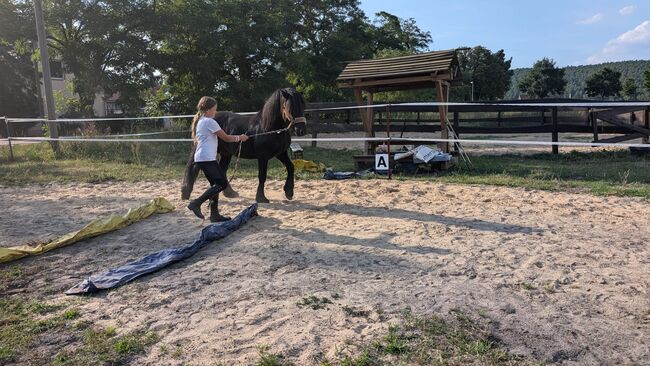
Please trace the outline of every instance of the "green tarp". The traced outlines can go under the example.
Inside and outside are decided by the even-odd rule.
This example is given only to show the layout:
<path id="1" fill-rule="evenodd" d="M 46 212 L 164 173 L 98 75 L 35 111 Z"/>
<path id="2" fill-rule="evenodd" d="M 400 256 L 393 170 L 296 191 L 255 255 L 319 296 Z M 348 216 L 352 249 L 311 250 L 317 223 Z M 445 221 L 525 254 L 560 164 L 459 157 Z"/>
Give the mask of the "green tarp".
<path id="1" fill-rule="evenodd" d="M 68 233 L 52 241 L 34 246 L 28 245 L 17 246 L 6 248 L 0 248 L 0 263 L 8 262 L 28 256 L 33 256 L 41 254 L 56 248 L 66 246 L 85 239 L 93 237 L 115 230 L 128 226 L 155 213 L 166 213 L 174 210 L 172 204 L 164 198 L 160 197 L 152 200 L 148 203 L 136 208 L 131 209 L 123 215 L 112 215 L 108 217 L 96 219 L 81 229 L 73 232 Z"/>

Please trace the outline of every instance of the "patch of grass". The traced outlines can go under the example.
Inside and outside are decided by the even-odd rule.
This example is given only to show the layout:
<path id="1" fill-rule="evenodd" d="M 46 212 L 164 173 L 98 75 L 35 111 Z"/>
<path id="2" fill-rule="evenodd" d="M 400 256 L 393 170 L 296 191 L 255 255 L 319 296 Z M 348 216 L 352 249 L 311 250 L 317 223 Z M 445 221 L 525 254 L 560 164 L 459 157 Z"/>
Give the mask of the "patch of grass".
<path id="1" fill-rule="evenodd" d="M 650 157 L 633 156 L 626 150 L 613 151 L 576 152 L 564 153 L 557 156 L 550 154 L 516 155 L 489 155 L 471 156 L 473 167 L 469 170 L 461 167 L 432 175 L 408 176 L 394 175 L 395 179 L 422 180 L 460 184 L 481 184 L 558 191 L 569 191 L 602 195 L 637 196 L 650 199 Z M 0 158 L 0 181 L 4 185 L 17 185 L 56 182 L 84 182 L 97 183 L 109 181 L 147 181 L 176 180 L 181 179 L 189 148 L 185 143 L 84 143 L 61 142 L 63 154 L 58 158 L 54 157 L 48 143 L 16 146 L 16 162 L 10 162 Z M 338 171 L 349 171 L 354 169 L 352 156 L 363 152 L 359 150 L 334 150 L 305 146 L 303 158 L 321 163 Z M 257 161 L 240 159 L 236 174 L 236 178 L 257 178 Z M 287 171 L 276 158 L 269 162 L 268 175 L 270 179 L 284 179 Z M 297 179 L 322 179 L 322 173 L 296 172 Z M 229 174 L 233 173 L 235 162 L 233 157 Z"/>
<path id="2" fill-rule="evenodd" d="M 64 351 L 60 352 L 55 356 L 53 365 L 78 365 L 101 364 L 122 364 L 126 363 L 134 356 L 144 352 L 146 348 L 158 342 L 159 338 L 157 334 L 152 332 L 136 332 L 118 337 L 115 328 L 110 327 L 103 329 L 89 329 L 83 332 L 83 343 L 72 351 Z"/>
<path id="3" fill-rule="evenodd" d="M 548 154 L 521 155 L 475 156 L 471 157 L 473 165 L 471 170 L 459 168 L 437 178 L 443 182 L 467 184 L 482 184 L 529 188 L 554 191 L 567 190 L 602 195 L 635 196 L 650 198 L 650 158 L 631 156 L 628 151 L 575 152 L 556 155 Z"/>
<path id="4" fill-rule="evenodd" d="M 183 350 L 181 346 L 177 346 L 172 350 L 171 355 L 171 357 L 177 359 L 181 357 L 183 353 Z"/>
<path id="5" fill-rule="evenodd" d="M 404 333 L 401 333 L 399 327 L 391 325 L 388 330 L 388 334 L 384 338 L 384 344 L 381 345 L 380 349 L 384 352 L 389 354 L 398 355 L 406 353 L 408 350 L 408 348 Z"/>
<path id="6" fill-rule="evenodd" d="M 536 288 L 536 286 L 534 284 L 526 282 L 522 282 L 524 283 L 521 283 L 521 287 L 526 290 L 535 290 Z"/>
<path id="7" fill-rule="evenodd" d="M 331 300 L 326 297 L 319 298 L 319 297 L 312 295 L 307 297 L 302 298 L 300 302 L 296 303 L 300 307 L 307 306 L 314 310 L 324 309 L 327 305 L 332 304 Z"/>
<path id="8" fill-rule="evenodd" d="M 367 317 L 370 315 L 370 311 L 366 310 L 360 310 L 346 305 L 342 307 L 342 309 L 347 316 L 354 317 Z"/>
<path id="9" fill-rule="evenodd" d="M 64 306 L 52 304 L 31 300 L 32 301 L 18 298 L 9 298 L 7 299 L 0 299 L 0 363 L 8 362 L 14 360 L 18 356 L 42 334 L 48 331 L 57 329 L 61 327 L 65 324 L 65 318 L 58 316 L 51 316 L 49 315 Z"/>
<path id="10" fill-rule="evenodd" d="M 21 266 L 16 265 L 0 270 L 0 292 L 10 287 L 10 284 L 20 279 L 24 274 Z"/>
<path id="11" fill-rule="evenodd" d="M 78 309 L 74 308 L 65 311 L 64 316 L 66 319 L 71 320 L 75 319 L 80 316 L 80 313 Z"/>
<path id="12" fill-rule="evenodd" d="M 294 364 L 284 359 L 286 358 L 282 354 L 278 354 L 270 353 L 267 345 L 261 345 L 257 347 L 259 356 L 259 360 L 254 364 L 257 366 L 291 366 Z"/>
<path id="13" fill-rule="evenodd" d="M 467 314 L 460 311 L 452 311 L 450 319 L 446 320 L 436 316 L 424 317 L 417 317 L 410 314 L 405 314 L 401 322 L 390 326 L 384 336 L 371 342 L 367 346 L 359 345 L 355 346 L 358 351 L 352 351 L 354 345 L 347 344 L 343 350 L 339 352 L 336 359 L 330 360 L 325 359 L 320 362 L 321 366 L 372 366 L 395 365 L 484 365 L 496 366 L 517 365 L 540 365 L 536 361 L 513 356 L 498 344 L 498 341 L 485 330 L 485 326 Z"/>

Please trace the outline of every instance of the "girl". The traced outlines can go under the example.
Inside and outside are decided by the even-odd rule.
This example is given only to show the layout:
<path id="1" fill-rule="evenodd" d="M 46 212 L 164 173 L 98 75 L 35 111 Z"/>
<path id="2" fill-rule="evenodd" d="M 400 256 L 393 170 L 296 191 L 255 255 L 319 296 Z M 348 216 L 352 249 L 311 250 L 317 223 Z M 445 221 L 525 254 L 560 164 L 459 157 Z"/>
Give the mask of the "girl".
<path id="1" fill-rule="evenodd" d="M 201 206 L 206 200 L 210 199 L 210 222 L 216 222 L 230 220 L 230 218 L 220 215 L 218 209 L 218 194 L 228 186 L 228 182 L 216 159 L 218 147 L 218 139 L 228 142 L 244 142 L 248 140 L 248 136 L 244 134 L 240 135 L 229 135 L 223 131 L 217 122 L 213 119 L 217 112 L 217 101 L 213 98 L 204 95 L 199 101 L 197 106 L 198 112 L 193 118 L 192 127 L 192 135 L 196 148 L 194 156 L 194 163 L 203 171 L 211 186 L 201 196 L 196 199 L 191 201 L 187 207 L 199 218 L 205 219 L 201 211 Z"/>

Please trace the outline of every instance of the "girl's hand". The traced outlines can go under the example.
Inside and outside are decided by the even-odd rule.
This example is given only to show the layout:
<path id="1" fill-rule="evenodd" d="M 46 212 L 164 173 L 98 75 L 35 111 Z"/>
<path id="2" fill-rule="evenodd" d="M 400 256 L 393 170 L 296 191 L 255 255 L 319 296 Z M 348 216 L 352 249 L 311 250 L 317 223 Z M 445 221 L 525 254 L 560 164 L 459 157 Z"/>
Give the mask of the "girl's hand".
<path id="1" fill-rule="evenodd" d="M 246 142 L 249 138 L 250 137 L 244 134 L 243 134 L 239 136 L 239 140 L 242 142 Z"/>

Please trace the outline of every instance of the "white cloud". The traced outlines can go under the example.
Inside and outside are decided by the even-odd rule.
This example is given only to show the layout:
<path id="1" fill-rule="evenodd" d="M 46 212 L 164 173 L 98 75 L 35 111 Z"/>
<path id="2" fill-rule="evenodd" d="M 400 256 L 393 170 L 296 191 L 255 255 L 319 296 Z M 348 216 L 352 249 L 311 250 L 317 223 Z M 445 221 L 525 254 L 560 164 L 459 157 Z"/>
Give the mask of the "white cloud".
<path id="1" fill-rule="evenodd" d="M 620 35 L 615 39 L 608 42 L 603 49 L 588 58 L 588 63 L 597 63 L 609 61 L 617 61 L 635 59 L 650 59 L 650 20 L 646 20 L 635 28 Z"/>
<path id="2" fill-rule="evenodd" d="M 635 12 L 637 6 L 631 5 L 623 7 L 619 11 L 619 13 L 624 16 L 630 15 Z"/>
<path id="3" fill-rule="evenodd" d="M 578 21 L 577 24 L 587 25 L 589 24 L 593 24 L 599 22 L 604 19 L 604 15 L 602 13 L 598 13 L 589 18 Z"/>

